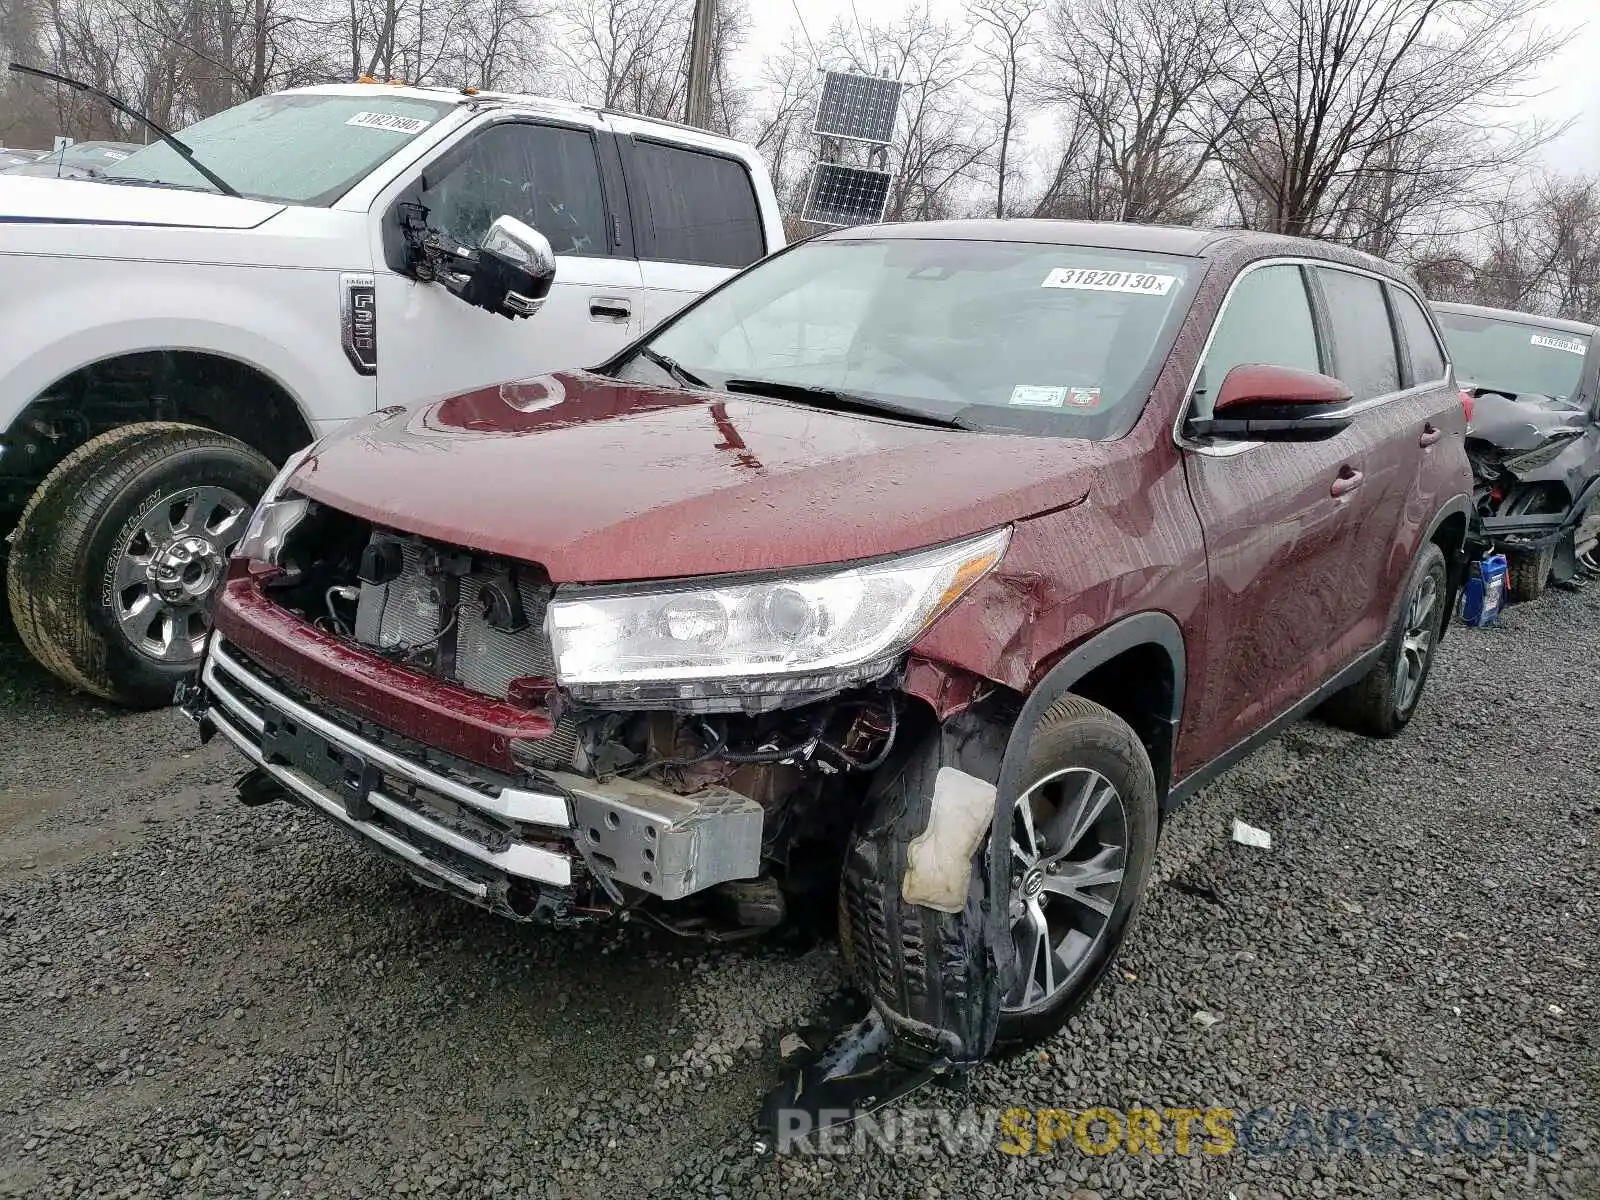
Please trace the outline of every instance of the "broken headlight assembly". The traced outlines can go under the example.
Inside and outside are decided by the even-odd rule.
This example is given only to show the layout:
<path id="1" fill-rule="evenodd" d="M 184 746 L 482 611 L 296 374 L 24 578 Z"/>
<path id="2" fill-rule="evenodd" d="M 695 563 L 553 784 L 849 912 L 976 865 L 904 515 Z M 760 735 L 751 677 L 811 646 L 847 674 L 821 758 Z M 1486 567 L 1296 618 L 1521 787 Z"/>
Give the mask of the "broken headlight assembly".
<path id="1" fill-rule="evenodd" d="M 929 626 L 1000 561 L 1009 542 L 1009 527 L 972 538 L 870 563 L 811 573 L 728 580 L 706 579 L 665 586 L 615 585 L 558 589 L 547 616 L 559 684 L 577 701 L 626 708 L 665 705 L 710 711 L 754 711 L 792 705 L 882 676 Z"/>
<path id="2" fill-rule="evenodd" d="M 253 563 L 270 566 L 278 565 L 287 536 L 307 515 L 310 503 L 306 498 L 286 492 L 288 480 L 312 452 L 314 445 L 293 454 L 266 489 L 252 514 L 246 533 L 233 552 L 233 556 Z"/>

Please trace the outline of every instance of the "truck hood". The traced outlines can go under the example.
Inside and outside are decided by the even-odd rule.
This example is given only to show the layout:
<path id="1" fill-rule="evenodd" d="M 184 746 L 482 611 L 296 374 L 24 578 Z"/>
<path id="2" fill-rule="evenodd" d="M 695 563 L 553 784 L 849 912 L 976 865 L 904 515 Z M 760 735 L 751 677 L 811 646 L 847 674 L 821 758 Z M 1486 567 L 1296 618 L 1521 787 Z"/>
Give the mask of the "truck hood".
<path id="1" fill-rule="evenodd" d="M 244 230 L 255 228 L 283 210 L 283 205 L 203 192 L 156 187 L 118 185 L 102 181 L 38 178 L 0 174 L 0 224 L 11 222 L 52 224 L 148 226 Z"/>
<path id="2" fill-rule="evenodd" d="M 1112 443 L 943 430 L 719 392 L 657 388 L 573 371 L 487 388 L 414 408 L 386 410 L 324 440 L 291 479 L 290 487 L 311 498 L 386 527 L 543 565 L 556 582 L 605 582 L 811 566 L 901 552 L 978 532 L 1083 499 L 1090 474 L 1110 456 Z"/>

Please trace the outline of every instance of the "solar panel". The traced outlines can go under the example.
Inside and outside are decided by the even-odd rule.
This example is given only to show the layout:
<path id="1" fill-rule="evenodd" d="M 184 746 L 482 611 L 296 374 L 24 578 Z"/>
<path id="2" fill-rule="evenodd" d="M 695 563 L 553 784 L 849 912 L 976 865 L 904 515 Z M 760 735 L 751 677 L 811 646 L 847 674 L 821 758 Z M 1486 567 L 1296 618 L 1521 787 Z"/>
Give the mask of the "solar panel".
<path id="1" fill-rule="evenodd" d="M 802 220 L 829 225 L 854 225 L 880 221 L 887 207 L 892 176 L 888 173 L 829 163 L 819 163 L 814 170 L 802 215 Z"/>
<path id="2" fill-rule="evenodd" d="M 889 143 L 892 139 L 902 85 L 899 81 L 852 73 L 828 71 L 825 77 L 813 132 L 822 136 L 845 138 L 881 145 Z"/>

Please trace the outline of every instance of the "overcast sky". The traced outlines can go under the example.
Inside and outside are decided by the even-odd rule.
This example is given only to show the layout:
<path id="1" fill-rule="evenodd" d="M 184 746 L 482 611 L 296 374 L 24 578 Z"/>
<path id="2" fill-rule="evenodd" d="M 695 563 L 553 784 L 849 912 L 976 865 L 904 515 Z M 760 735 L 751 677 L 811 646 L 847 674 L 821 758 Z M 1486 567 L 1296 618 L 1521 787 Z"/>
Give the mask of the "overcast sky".
<path id="1" fill-rule="evenodd" d="M 1549 66 L 1536 87 L 1543 94 L 1529 103 L 1534 114 L 1555 121 L 1574 119 L 1573 129 L 1544 152 L 1550 166 L 1564 170 L 1600 171 L 1600 5 L 1594 0 L 1548 0 L 1547 11 L 1550 24 L 1578 30 L 1568 46 Z M 835 18 L 852 13 L 852 0 L 751 0 L 752 37 L 744 55 L 743 71 L 754 72 L 762 57 L 779 47 L 789 30 L 798 27 L 797 7 L 812 38 L 820 38 Z M 869 14 L 881 22 L 893 19 L 908 8 L 914 0 L 860 0 L 859 10 L 864 19 Z M 959 20 L 965 6 L 958 0 L 932 0 L 935 11 Z"/>

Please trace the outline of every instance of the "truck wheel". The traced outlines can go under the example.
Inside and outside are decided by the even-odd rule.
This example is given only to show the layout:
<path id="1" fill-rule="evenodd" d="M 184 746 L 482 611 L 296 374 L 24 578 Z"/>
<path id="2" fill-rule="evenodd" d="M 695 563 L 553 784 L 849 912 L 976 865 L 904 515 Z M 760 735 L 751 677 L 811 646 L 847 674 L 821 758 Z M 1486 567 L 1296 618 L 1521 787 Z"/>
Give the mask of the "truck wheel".
<path id="1" fill-rule="evenodd" d="M 1531 602 L 1540 598 L 1546 589 L 1554 563 L 1555 552 L 1554 547 L 1547 547 L 1534 551 L 1508 552 L 1507 599 L 1519 603 Z"/>
<path id="2" fill-rule="evenodd" d="M 170 704 L 176 683 L 197 664 L 209 626 L 209 605 L 225 574 L 227 557 L 245 533 L 253 505 L 274 476 L 272 465 L 241 442 L 195 425 L 148 422 L 117 428 L 90 441 L 59 463 L 30 498 L 14 534 L 7 583 L 9 606 L 23 643 L 40 663 L 71 685 L 113 702 L 144 709 Z"/>
<path id="3" fill-rule="evenodd" d="M 1439 546 L 1428 542 L 1414 564 L 1401 603 L 1398 618 L 1385 645 L 1383 655 L 1364 678 L 1330 698 L 1321 711 L 1327 720 L 1351 731 L 1377 737 L 1394 737 L 1409 723 L 1420 701 L 1444 624 L 1448 590 L 1446 562 Z"/>
<path id="4" fill-rule="evenodd" d="M 905 902 L 901 893 L 910 842 L 928 826 L 935 775 L 944 762 L 937 750 L 920 751 L 870 798 L 848 852 L 841 884 L 841 941 L 850 975 L 900 1035 L 900 1054 L 1011 1052 L 1035 1044 L 1060 1029 L 1099 983 L 1134 919 L 1151 866 L 1159 826 L 1154 777 L 1146 752 L 1132 729 L 1107 709 L 1079 697 L 1066 696 L 1045 712 L 1034 734 L 1022 790 L 1008 835 L 1013 845 L 1009 928 L 1016 965 L 1014 984 L 1004 994 L 983 940 L 987 846 L 980 846 L 973 857 L 973 881 L 965 911 L 953 914 Z"/>

